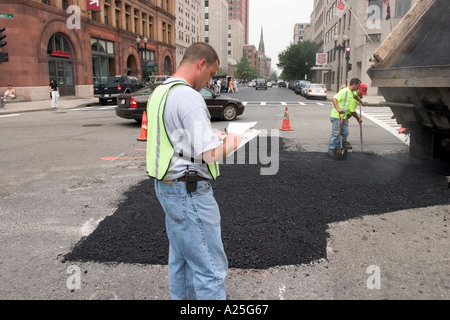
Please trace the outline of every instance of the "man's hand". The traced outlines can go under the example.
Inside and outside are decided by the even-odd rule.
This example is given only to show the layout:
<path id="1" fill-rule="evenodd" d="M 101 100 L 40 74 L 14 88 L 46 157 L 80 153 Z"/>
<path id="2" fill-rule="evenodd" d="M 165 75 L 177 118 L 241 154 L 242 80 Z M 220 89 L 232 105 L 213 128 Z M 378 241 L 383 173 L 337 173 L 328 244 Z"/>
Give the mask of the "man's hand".
<path id="1" fill-rule="evenodd" d="M 217 147 L 217 148 L 204 152 L 202 156 L 204 161 L 207 163 L 211 163 L 217 161 L 223 160 L 236 149 L 240 145 L 241 141 L 240 137 L 232 133 L 227 134 L 224 132 L 219 131 L 216 134 L 219 140 L 224 142 Z"/>

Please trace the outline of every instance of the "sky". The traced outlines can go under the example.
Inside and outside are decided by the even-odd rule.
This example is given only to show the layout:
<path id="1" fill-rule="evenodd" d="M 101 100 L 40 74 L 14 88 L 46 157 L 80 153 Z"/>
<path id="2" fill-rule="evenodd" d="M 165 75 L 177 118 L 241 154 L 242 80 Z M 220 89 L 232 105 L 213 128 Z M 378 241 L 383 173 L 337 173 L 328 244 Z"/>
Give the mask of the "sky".
<path id="1" fill-rule="evenodd" d="M 272 58 L 272 69 L 276 70 L 278 75 L 281 71 L 275 66 L 278 62 L 278 54 L 285 50 L 293 41 L 294 23 L 310 23 L 310 16 L 313 10 L 313 6 L 314 0 L 249 0 L 249 44 L 255 45 L 258 50 L 262 26 L 263 30 L 263 36 L 266 56 Z"/>

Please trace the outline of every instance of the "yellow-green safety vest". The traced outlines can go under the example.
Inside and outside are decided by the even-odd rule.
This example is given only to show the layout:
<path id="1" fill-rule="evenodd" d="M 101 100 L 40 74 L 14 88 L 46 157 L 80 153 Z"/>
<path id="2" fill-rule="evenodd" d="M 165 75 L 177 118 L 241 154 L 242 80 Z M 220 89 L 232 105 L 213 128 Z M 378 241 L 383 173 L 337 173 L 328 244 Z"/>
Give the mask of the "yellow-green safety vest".
<path id="1" fill-rule="evenodd" d="M 164 122 L 164 113 L 166 101 L 171 88 L 177 85 L 189 85 L 182 81 L 172 81 L 170 83 L 159 85 L 153 92 L 147 104 L 147 119 L 148 123 L 147 140 L 147 147 L 146 162 L 148 175 L 158 180 L 162 180 L 166 174 L 170 165 L 174 152 L 173 147 L 166 130 Z M 211 176 L 215 181 L 220 174 L 219 169 L 219 165 L 216 161 L 207 165 Z"/>

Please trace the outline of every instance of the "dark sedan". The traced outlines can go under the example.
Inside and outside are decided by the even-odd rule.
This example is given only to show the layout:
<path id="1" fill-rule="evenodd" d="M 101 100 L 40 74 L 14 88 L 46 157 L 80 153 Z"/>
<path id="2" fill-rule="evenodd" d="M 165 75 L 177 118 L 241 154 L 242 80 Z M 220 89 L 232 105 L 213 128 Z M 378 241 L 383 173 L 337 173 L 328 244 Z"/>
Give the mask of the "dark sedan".
<path id="1" fill-rule="evenodd" d="M 115 110 L 117 116 L 127 119 L 133 119 L 139 122 L 142 121 L 142 117 L 143 113 L 146 109 L 148 100 L 153 90 L 160 84 L 154 84 L 138 90 L 131 94 L 123 94 L 117 97 L 117 101 L 118 105 Z M 244 107 L 241 101 L 230 97 L 222 97 L 207 88 L 203 88 L 200 92 L 203 97 L 204 98 L 212 118 L 214 118 L 228 121 L 235 120 L 237 116 L 242 115 L 244 111 Z"/>

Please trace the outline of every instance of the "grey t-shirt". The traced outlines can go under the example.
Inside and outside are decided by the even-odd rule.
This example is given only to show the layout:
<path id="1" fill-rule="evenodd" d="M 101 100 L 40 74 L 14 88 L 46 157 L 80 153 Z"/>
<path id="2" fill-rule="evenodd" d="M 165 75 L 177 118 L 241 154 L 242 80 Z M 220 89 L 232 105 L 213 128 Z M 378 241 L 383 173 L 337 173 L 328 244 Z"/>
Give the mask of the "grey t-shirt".
<path id="1" fill-rule="evenodd" d="M 164 180 L 171 180 L 184 176 L 186 169 L 197 171 L 199 176 L 210 179 L 211 177 L 206 163 L 202 163 L 202 153 L 208 151 L 217 147 L 220 143 L 211 126 L 210 115 L 203 97 L 189 85 L 176 85 L 171 89 L 167 98 L 164 115 L 165 127 L 174 149 L 174 155 Z M 181 80 L 176 78 L 170 78 L 165 83 Z"/>

